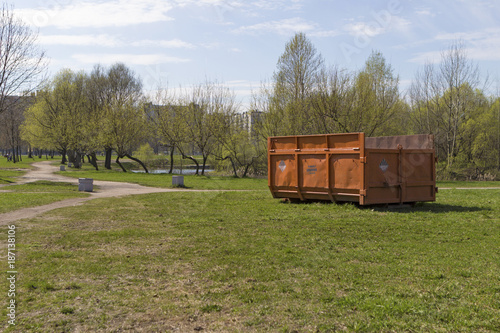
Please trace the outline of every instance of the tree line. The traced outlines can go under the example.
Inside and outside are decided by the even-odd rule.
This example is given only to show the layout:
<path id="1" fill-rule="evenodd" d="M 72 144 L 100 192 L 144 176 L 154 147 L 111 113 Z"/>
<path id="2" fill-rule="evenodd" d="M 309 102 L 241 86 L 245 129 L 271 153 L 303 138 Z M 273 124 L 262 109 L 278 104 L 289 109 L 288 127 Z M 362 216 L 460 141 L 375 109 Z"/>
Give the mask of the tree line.
<path id="1" fill-rule="evenodd" d="M 91 164 L 98 170 L 97 153 L 105 151 L 105 168 L 110 169 L 112 152 L 116 154 L 116 163 L 125 171 L 120 159 L 126 157 L 139 163 L 147 173 L 148 169 L 145 163 L 133 155 L 140 145 L 149 142 L 160 142 L 170 149 L 170 173 L 173 168 L 173 157 L 175 150 L 185 159 L 191 160 L 196 166 L 196 174 L 204 175 L 208 159 L 220 166 L 229 165 L 235 176 L 246 176 L 257 158 L 264 155 L 265 151 L 257 153 L 248 131 L 238 125 L 238 106 L 234 94 L 220 83 L 208 81 L 184 92 L 178 96 L 173 95 L 168 89 L 159 90 L 155 96 L 147 98 L 142 91 L 142 84 L 140 78 L 121 62 L 106 68 L 97 64 L 90 73 L 72 71 L 67 69 L 61 71 L 45 84 L 37 94 L 35 102 L 24 113 L 24 121 L 21 127 L 21 137 L 34 147 L 57 150 L 63 157 L 62 163 L 66 163 L 66 157 L 77 168 L 81 166 L 82 158 L 86 156 Z M 201 165 L 192 154 L 201 155 L 202 159 Z"/>

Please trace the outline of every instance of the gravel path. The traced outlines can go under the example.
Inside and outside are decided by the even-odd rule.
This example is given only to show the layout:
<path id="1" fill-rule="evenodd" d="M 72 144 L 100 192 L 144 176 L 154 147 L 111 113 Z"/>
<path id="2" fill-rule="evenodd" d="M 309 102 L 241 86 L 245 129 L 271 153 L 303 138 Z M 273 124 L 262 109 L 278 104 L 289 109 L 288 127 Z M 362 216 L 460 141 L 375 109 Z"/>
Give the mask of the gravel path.
<path id="1" fill-rule="evenodd" d="M 98 198 L 115 197 L 130 195 L 144 194 L 166 192 L 193 191 L 193 192 L 202 191 L 211 191 L 209 190 L 195 190 L 179 189 L 157 188 L 144 186 L 136 184 L 128 183 L 94 180 L 93 184 L 100 188 L 93 192 L 89 192 L 90 196 L 85 198 L 76 198 L 68 199 L 41 206 L 25 208 L 2 214 L 0 214 L 0 225 L 5 225 L 21 219 L 25 219 L 32 218 L 38 215 L 54 209 L 72 206 L 80 205 L 87 201 Z M 59 167 L 51 165 L 51 161 L 45 161 L 32 164 L 37 168 L 25 174 L 21 180 L 12 185 L 24 184 L 41 180 L 45 180 L 55 182 L 65 182 L 74 184 L 78 184 L 78 179 L 55 174 L 54 172 L 59 171 Z M 3 192 L 8 191 L 8 185 L 2 188 Z"/>

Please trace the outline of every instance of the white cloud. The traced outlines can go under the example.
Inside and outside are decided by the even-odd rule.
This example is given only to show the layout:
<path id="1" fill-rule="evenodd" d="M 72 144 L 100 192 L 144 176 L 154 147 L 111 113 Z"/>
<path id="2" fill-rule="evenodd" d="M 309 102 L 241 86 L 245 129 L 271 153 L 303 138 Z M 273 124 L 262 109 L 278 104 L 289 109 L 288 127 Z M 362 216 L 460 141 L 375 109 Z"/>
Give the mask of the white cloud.
<path id="1" fill-rule="evenodd" d="M 369 37 L 373 37 L 378 35 L 384 32 L 384 28 L 375 22 L 371 23 L 359 22 L 357 23 L 351 23 L 344 26 L 344 30 L 345 30 L 350 34 L 355 36 L 364 35 Z"/>
<path id="2" fill-rule="evenodd" d="M 206 49 L 209 50 L 216 50 L 221 48 L 222 46 L 222 44 L 218 42 L 212 42 L 208 43 L 202 43 L 201 46 Z"/>
<path id="3" fill-rule="evenodd" d="M 420 64 L 425 64 L 430 63 L 432 64 L 441 62 L 440 61 L 442 52 L 440 51 L 428 51 L 430 52 L 425 52 L 419 53 L 414 57 L 408 60 L 410 62 Z"/>
<path id="4" fill-rule="evenodd" d="M 334 37 L 340 35 L 340 32 L 336 30 L 323 30 L 325 31 L 319 30 L 321 31 L 316 31 L 308 34 L 308 36 L 317 37 Z"/>
<path id="5" fill-rule="evenodd" d="M 190 62 L 190 59 L 175 57 L 171 57 L 166 55 L 160 54 L 111 54 L 107 53 L 105 54 L 76 54 L 72 56 L 72 58 L 82 63 L 88 63 L 93 64 L 98 63 L 106 65 L 107 64 L 112 64 L 118 62 L 122 62 L 127 64 L 136 65 L 153 65 L 165 63 L 183 63 Z"/>
<path id="6" fill-rule="evenodd" d="M 431 11 L 431 9 L 429 8 L 420 8 L 416 10 L 415 13 L 420 16 L 424 16 L 435 17 L 436 15 L 436 13 Z"/>
<path id="7" fill-rule="evenodd" d="M 85 46 L 98 46 L 113 47 L 122 46 L 123 42 L 109 35 L 102 34 L 100 35 L 42 35 L 38 37 L 38 43 L 45 45 L 62 45 Z"/>
<path id="8" fill-rule="evenodd" d="M 410 25 L 410 21 L 400 17 L 393 15 L 389 14 L 389 12 L 381 13 L 372 13 L 374 19 L 364 22 L 359 22 L 346 24 L 343 29 L 348 33 L 354 36 L 362 36 L 373 37 L 393 31 L 402 32 L 406 31 Z"/>
<path id="9" fill-rule="evenodd" d="M 114 0 L 105 2 L 94 0 L 75 0 L 67 4 L 55 1 L 51 6 L 47 7 L 20 9 L 15 10 L 16 14 L 25 21 L 36 26 L 41 27 L 54 26 L 60 28 L 87 27 L 94 27 L 98 28 L 114 26 L 115 27 L 120 27 L 144 23 L 151 23 L 172 20 L 166 13 L 173 8 L 168 2 L 159 0 Z"/>
<path id="10" fill-rule="evenodd" d="M 446 33 L 440 34 L 435 37 L 436 40 L 462 40 L 470 42 L 479 42 L 500 36 L 500 29 L 496 28 L 492 28 L 490 29 L 486 29 L 482 31 L 459 32 L 455 33 Z"/>
<path id="11" fill-rule="evenodd" d="M 246 10 L 299 10 L 303 8 L 304 0 L 174 0 L 175 4 L 181 7 L 189 5 L 204 6 L 212 6 L 217 7 L 223 10 L 241 9 Z"/>
<path id="12" fill-rule="evenodd" d="M 303 5 L 303 1 L 301 0 L 257 0 L 259 1 L 254 1 L 250 4 L 258 9 L 271 10 L 278 10 L 276 9 L 285 10 L 298 10 L 302 9 Z"/>
<path id="13" fill-rule="evenodd" d="M 477 60 L 487 60 L 500 61 L 500 28 L 489 28 L 478 31 L 451 33 L 441 34 L 436 36 L 435 39 L 439 41 L 448 41 L 450 44 L 458 40 L 464 41 L 468 57 Z"/>
<path id="14" fill-rule="evenodd" d="M 408 61 L 421 64 L 428 63 L 440 63 L 443 50 L 457 41 L 463 41 L 468 58 L 479 61 L 500 61 L 500 28 L 491 28 L 480 31 L 438 34 L 433 40 L 439 42 L 441 46 L 441 50 L 437 51 L 432 51 L 421 53 Z"/>
<path id="15" fill-rule="evenodd" d="M 38 37 L 38 43 L 45 45 L 60 45 L 83 46 L 124 47 L 122 46 L 144 47 L 178 48 L 194 49 L 196 46 L 190 43 L 178 39 L 168 40 L 144 40 L 129 42 L 124 39 L 105 34 L 101 34 L 99 35 L 42 35 Z"/>
<path id="16" fill-rule="evenodd" d="M 282 35 L 289 35 L 295 32 L 307 32 L 312 31 L 317 29 L 316 24 L 307 22 L 300 18 L 293 18 L 289 19 L 285 19 L 278 21 L 273 21 L 265 22 L 249 26 L 244 26 L 237 29 L 233 30 L 234 33 L 245 34 L 262 34 L 272 32 Z"/>
<path id="17" fill-rule="evenodd" d="M 171 40 L 144 40 L 131 43 L 132 46 L 145 47 L 154 47 L 154 46 L 166 48 L 183 48 L 192 49 L 196 48 L 196 46 L 190 43 L 178 39 L 175 39 Z"/>

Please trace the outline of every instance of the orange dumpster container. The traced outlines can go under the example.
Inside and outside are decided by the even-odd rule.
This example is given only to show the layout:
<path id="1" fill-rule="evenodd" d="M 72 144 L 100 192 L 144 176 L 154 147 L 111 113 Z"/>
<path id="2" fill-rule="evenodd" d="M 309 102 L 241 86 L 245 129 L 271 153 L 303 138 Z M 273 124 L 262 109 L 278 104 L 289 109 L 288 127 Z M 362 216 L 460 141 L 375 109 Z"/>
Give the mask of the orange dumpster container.
<path id="1" fill-rule="evenodd" d="M 311 200 L 347 201 L 360 203 L 360 205 L 401 203 L 412 203 L 420 201 L 435 201 L 436 185 L 434 135 L 418 135 L 383 137 L 365 137 L 364 133 L 347 133 L 341 134 L 268 137 L 268 185 L 274 198 L 285 198 L 302 201 Z"/>

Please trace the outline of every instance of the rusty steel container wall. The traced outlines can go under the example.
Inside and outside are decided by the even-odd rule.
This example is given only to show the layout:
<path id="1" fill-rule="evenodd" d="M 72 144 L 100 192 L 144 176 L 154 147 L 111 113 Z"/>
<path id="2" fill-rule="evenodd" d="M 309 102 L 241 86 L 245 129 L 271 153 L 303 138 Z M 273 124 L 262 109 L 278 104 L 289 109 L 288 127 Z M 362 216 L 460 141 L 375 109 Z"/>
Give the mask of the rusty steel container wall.
<path id="1" fill-rule="evenodd" d="M 360 201 L 360 194 L 364 186 L 364 175 L 362 159 L 364 155 L 364 133 L 350 133 L 346 134 L 337 134 L 302 136 L 274 137 L 268 138 L 268 179 L 270 190 L 275 198 L 293 198 L 302 200 L 313 199 L 336 201 Z"/>
<path id="2" fill-rule="evenodd" d="M 370 138 L 365 138 L 364 133 L 276 137 L 268 137 L 268 184 L 273 197 L 306 200 L 353 201 L 362 204 L 397 203 L 435 200 L 435 175 L 433 137 L 428 135 Z"/>

